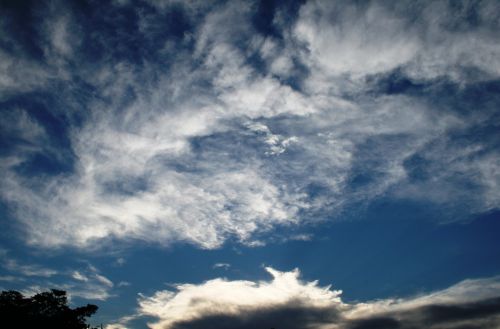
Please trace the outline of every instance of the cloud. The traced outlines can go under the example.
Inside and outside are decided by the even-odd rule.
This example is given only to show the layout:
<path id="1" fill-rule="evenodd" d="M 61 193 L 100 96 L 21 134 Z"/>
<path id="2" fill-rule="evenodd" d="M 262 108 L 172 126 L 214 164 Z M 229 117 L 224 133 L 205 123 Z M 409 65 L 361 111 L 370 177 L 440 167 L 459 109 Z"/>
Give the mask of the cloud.
<path id="1" fill-rule="evenodd" d="M 5 52 L 0 49 L 0 57 L 1 61 L 0 68 L 1 75 L 0 80 L 0 100 L 3 100 L 10 96 L 15 95 L 21 92 L 29 92 L 44 86 L 52 74 L 40 63 L 29 59 L 19 58 Z"/>
<path id="2" fill-rule="evenodd" d="M 413 58 L 420 47 L 418 38 L 413 32 L 406 21 L 405 17 L 400 17 L 377 2 L 371 2 L 364 5 L 340 1 L 328 3 L 317 1 L 309 1 L 300 10 L 299 18 L 294 28 L 293 33 L 298 40 L 305 43 L 311 60 L 318 65 L 318 69 L 322 69 L 331 74 L 339 75 L 343 74 L 364 75 L 385 72 L 404 64 Z"/>
<path id="3" fill-rule="evenodd" d="M 292 301 L 289 305 L 282 305 L 278 307 L 270 307 L 256 310 L 244 311 L 237 315 L 211 315 L 189 321 L 181 321 L 170 327 L 172 328 L 185 329 L 190 328 L 194 329 L 203 328 L 209 329 L 222 328 L 239 328 L 243 329 L 283 327 L 294 329 L 303 328 L 310 328 L 330 323 L 335 322 L 338 315 L 336 311 L 331 309 L 307 308 L 309 307 L 299 304 L 295 305 Z"/>
<path id="4" fill-rule="evenodd" d="M 232 266 L 228 263 L 217 263 L 213 265 L 213 268 L 216 269 L 220 268 L 226 270 L 227 270 Z"/>
<path id="5" fill-rule="evenodd" d="M 29 280 L 44 280 L 51 278 L 60 274 L 60 271 L 54 270 L 54 269 L 37 264 L 26 264 L 19 261 L 9 256 L 9 251 L 5 249 L 0 249 L 0 258 L 2 262 L 2 267 L 10 273 L 10 275 L 4 275 L 0 277 L 0 281 L 15 282 L 21 282 Z"/>
<path id="6" fill-rule="evenodd" d="M 358 319 L 350 322 L 346 328 L 358 329 L 371 328 L 419 328 L 423 327 L 430 328 L 497 328 L 500 322 L 500 313 L 499 309 L 500 303 L 500 298 L 482 300 L 472 303 L 459 303 L 450 305 L 436 304 L 432 304 L 402 312 L 391 312 L 378 316 L 370 318 Z"/>
<path id="7" fill-rule="evenodd" d="M 177 293 L 169 291 L 159 291 L 150 297 L 142 296 L 139 300 L 139 314 L 160 317 L 161 321 L 150 326 L 154 328 L 185 328 L 188 322 L 196 322 L 196 326 L 206 326 L 211 328 L 209 323 L 222 321 L 227 325 L 231 325 L 232 320 L 242 320 L 241 325 L 248 326 L 256 325 L 251 318 L 255 316 L 264 318 L 262 324 L 266 322 L 265 317 L 271 315 L 278 315 L 284 319 L 291 316 L 291 320 L 302 322 L 301 318 L 324 316 L 326 315 L 315 311 L 340 303 L 338 296 L 341 292 L 318 287 L 317 282 L 303 283 L 299 280 L 299 274 L 298 270 L 290 272 L 280 272 L 270 268 L 265 269 L 274 277 L 271 282 L 231 281 L 220 279 L 210 280 L 200 285 L 184 284 L 176 285 Z M 312 312 L 302 308 L 302 304 L 312 307 Z M 240 316 L 246 312 L 250 318 L 246 320 Z M 283 303 L 286 307 L 282 308 Z"/>
<path id="8" fill-rule="evenodd" d="M 23 292 L 30 295 L 56 287 L 67 291 L 69 297 L 78 297 L 86 299 L 103 301 L 113 296 L 112 291 L 115 285 L 110 279 L 100 273 L 98 269 L 89 264 L 87 267 L 74 270 L 56 270 L 36 264 L 22 264 L 15 260 L 6 256 L 7 250 L 2 257 L 3 267 L 13 275 L 0 276 L 0 281 L 13 282 L 22 282 L 22 285 L 18 285 Z M 127 284 L 122 282 L 117 286 L 123 286 Z"/>
<path id="9" fill-rule="evenodd" d="M 118 267 L 122 266 L 128 261 L 125 258 L 121 257 L 120 257 L 115 260 L 114 265 Z"/>
<path id="10" fill-rule="evenodd" d="M 92 272 L 91 277 L 89 277 L 83 274 L 78 271 L 74 271 L 72 275 L 72 277 L 76 280 L 80 281 L 87 282 L 91 281 L 93 279 L 98 283 L 106 287 L 113 287 L 113 283 L 107 278 L 99 274 L 98 274 L 96 269 L 92 269 Z"/>
<path id="11" fill-rule="evenodd" d="M 9 282 L 23 281 L 24 279 L 17 276 L 8 275 L 6 276 L 0 276 L 0 281 Z"/>
<path id="12" fill-rule="evenodd" d="M 3 259 L 4 264 L 3 267 L 8 270 L 19 275 L 33 277 L 31 276 L 38 277 L 51 277 L 59 273 L 58 271 L 34 264 L 21 264 L 17 261 L 13 259 Z"/>
<path id="13" fill-rule="evenodd" d="M 72 277 L 76 280 L 87 282 L 89 279 L 85 276 L 79 272 L 78 271 L 74 271 L 72 275 Z"/>
<path id="14" fill-rule="evenodd" d="M 448 305 L 471 304 L 485 300 L 492 300 L 498 297 L 500 289 L 500 284 L 499 277 L 491 277 L 493 278 L 475 279 L 467 279 L 456 284 L 446 289 L 410 298 L 393 298 L 365 303 L 358 303 L 346 313 L 346 318 L 354 318 L 373 317 L 392 312 L 398 313 L 399 312 L 403 313 L 412 310 L 424 308 L 430 305 Z"/>
<path id="15" fill-rule="evenodd" d="M 284 138 L 281 135 L 273 134 L 267 126 L 261 123 L 256 123 L 252 122 L 247 125 L 249 129 L 257 134 L 263 135 L 264 143 L 269 146 L 269 150 L 264 154 L 271 155 L 278 155 L 286 151 L 287 147 L 291 144 L 297 142 L 297 137 L 293 136 L 292 137 Z"/>
<path id="16" fill-rule="evenodd" d="M 71 271 L 67 274 L 71 279 L 69 280 L 65 278 L 56 286 L 67 291 L 69 296 L 92 300 L 97 300 L 104 301 L 114 296 L 112 291 L 115 286 L 113 282 L 108 278 L 100 273 L 98 269 L 89 264 L 87 267 Z"/>
<path id="17" fill-rule="evenodd" d="M 474 68 L 485 73 L 487 77 L 498 77 L 500 63 L 494 54 L 499 53 L 498 38 L 493 31 L 498 25 L 498 16 L 492 1 L 474 3 L 462 2 L 457 6 L 446 2 L 404 1 L 394 5 L 382 2 L 353 3 L 346 1 L 329 2 L 309 1 L 300 9 L 299 17 L 292 31 L 292 35 L 305 44 L 307 51 L 303 52 L 304 60 L 313 62 L 313 69 L 321 70 L 328 76 L 350 75 L 355 78 L 386 72 L 400 67 L 412 77 L 418 79 L 433 79 L 444 76 L 461 81 L 468 80 L 467 69 Z M 475 20 L 466 16 L 475 16 Z"/>
<path id="18" fill-rule="evenodd" d="M 489 1 L 459 8 L 422 2 L 392 6 L 377 2 L 363 4 L 309 1 L 298 7 L 296 15 L 286 16 L 281 6 L 271 23 L 275 32 L 266 36 L 254 26 L 257 4 L 249 2 L 232 2 L 207 5 L 202 2 L 150 2 L 141 3 L 141 9 L 126 1 L 119 5 L 105 4 L 81 17 L 69 6 L 40 6 L 37 15 L 47 18 L 28 22 L 41 33 L 34 36 L 44 56 L 28 56 L 21 46 L 1 54 L 3 114 L 0 126 L 9 146 L 0 159 L 3 176 L 0 195 L 23 230 L 23 239 L 31 244 L 53 249 L 68 246 L 86 249 L 99 248 L 112 242 L 143 241 L 167 246 L 176 243 L 189 243 L 205 249 L 219 248 L 228 240 L 254 246 L 267 243 L 260 236 L 275 229 L 338 217 L 351 204 L 366 204 L 382 196 L 398 199 L 424 200 L 452 212 L 443 218 L 459 219 L 499 207 L 498 153 L 495 148 L 498 99 L 493 96 L 498 63 L 497 21 Z M 415 88 L 412 92 L 395 92 L 397 83 Z M 165 17 L 173 13 L 179 21 L 175 29 Z M 467 20 L 466 13 L 477 15 L 477 27 Z M 474 135 L 479 130 L 485 132 L 478 139 L 456 137 Z M 12 30 L 1 38 L 15 40 Z M 126 26 L 120 20 L 130 13 Z M 480 83 L 494 83 L 484 89 Z"/>
<path id="19" fill-rule="evenodd" d="M 215 328 L 306 328 L 335 328 L 339 329 L 386 328 L 462 328 L 466 326 L 473 328 L 496 328 L 500 322 L 500 282 L 498 277 L 486 279 L 466 280 L 444 290 L 409 298 L 379 300 L 361 303 L 345 303 L 340 298 L 340 291 L 331 290 L 331 287 L 320 287 L 317 282 L 304 282 L 300 280 L 298 269 L 291 272 L 280 272 L 270 268 L 265 269 L 274 277 L 269 281 L 230 281 L 223 279 L 214 279 L 197 285 L 189 284 L 181 284 L 176 287 L 176 291 L 159 291 L 148 297 L 143 295 L 138 299 L 139 307 L 137 316 L 153 316 L 160 320 L 149 324 L 150 328 L 178 329 Z M 121 325 L 126 326 L 126 320 Z"/>

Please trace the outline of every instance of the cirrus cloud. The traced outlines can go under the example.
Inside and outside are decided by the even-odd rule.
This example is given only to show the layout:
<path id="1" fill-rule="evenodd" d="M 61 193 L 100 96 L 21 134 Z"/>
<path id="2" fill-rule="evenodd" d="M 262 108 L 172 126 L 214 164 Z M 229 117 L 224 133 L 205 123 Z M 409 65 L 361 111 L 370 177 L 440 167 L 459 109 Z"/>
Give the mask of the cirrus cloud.
<path id="1" fill-rule="evenodd" d="M 498 24 L 491 1 L 461 6 L 417 2 L 414 6 L 308 1 L 298 8 L 295 16 L 286 16 L 282 5 L 269 23 L 276 33 L 265 35 L 255 25 L 256 3 L 218 3 L 206 8 L 200 4 L 175 2 L 108 5 L 117 15 L 103 16 L 101 9 L 79 16 L 71 6 L 45 6 L 29 8 L 39 16 L 30 26 L 43 32 L 35 37 L 41 56 L 32 56 L 20 47 L 0 52 L 4 79 L 0 81 L 3 117 L 0 125 L 8 147 L 1 157 L 0 167 L 4 173 L 0 193 L 28 243 L 51 248 L 66 246 L 88 249 L 113 241 L 143 241 L 166 245 L 183 241 L 207 249 L 217 248 L 230 238 L 251 246 L 262 245 L 259 235 L 279 227 L 307 224 L 337 217 L 348 205 L 369 203 L 382 196 L 423 201 L 449 211 L 443 220 L 450 221 L 499 208 L 500 192 L 497 143 L 498 101 L 495 91 L 498 75 Z M 182 20 L 181 31 L 166 23 L 170 14 Z M 467 14 L 478 16 L 476 26 L 466 19 Z M 15 36 L 12 31 L 1 36 L 9 43 Z M 88 48 L 99 61 L 88 60 Z M 461 138 L 475 134 L 482 130 L 481 138 Z M 133 20 L 136 24 L 122 24 L 124 18 Z"/>

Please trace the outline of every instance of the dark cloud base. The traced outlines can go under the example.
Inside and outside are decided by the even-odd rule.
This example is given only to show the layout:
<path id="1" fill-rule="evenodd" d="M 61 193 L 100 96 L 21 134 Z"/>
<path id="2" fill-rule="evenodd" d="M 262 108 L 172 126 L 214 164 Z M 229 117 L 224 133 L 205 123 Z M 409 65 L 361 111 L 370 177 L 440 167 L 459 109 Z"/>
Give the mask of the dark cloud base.
<path id="1" fill-rule="evenodd" d="M 170 329 L 237 329 L 278 328 L 296 329 L 307 328 L 335 322 L 340 319 L 340 315 L 337 310 L 330 308 L 316 308 L 305 305 L 294 305 L 295 303 L 248 311 L 243 310 L 237 315 L 209 315 L 190 321 L 184 321 L 175 323 Z"/>
<path id="2" fill-rule="evenodd" d="M 441 304 L 433 304 L 402 311 L 395 311 L 353 320 L 343 319 L 341 311 L 333 308 L 320 308 L 292 303 L 284 305 L 246 311 L 242 309 L 237 315 L 220 314 L 203 316 L 190 321 L 182 321 L 174 323 L 169 329 L 247 329 L 272 328 L 279 329 L 283 328 L 290 329 L 321 328 L 322 326 L 337 325 L 343 329 L 419 329 L 423 328 L 448 329 L 495 329 L 500 327 L 500 297 L 472 302 L 459 303 L 451 305 Z"/>
<path id="3" fill-rule="evenodd" d="M 376 329 L 380 328 L 393 329 L 440 328 L 466 329 L 481 328 L 485 329 L 490 328 L 497 328 L 500 324 L 500 297 L 473 302 L 450 305 L 435 304 L 421 307 L 406 311 L 390 313 L 384 316 L 362 319 L 349 324 L 346 328 L 353 329 Z"/>

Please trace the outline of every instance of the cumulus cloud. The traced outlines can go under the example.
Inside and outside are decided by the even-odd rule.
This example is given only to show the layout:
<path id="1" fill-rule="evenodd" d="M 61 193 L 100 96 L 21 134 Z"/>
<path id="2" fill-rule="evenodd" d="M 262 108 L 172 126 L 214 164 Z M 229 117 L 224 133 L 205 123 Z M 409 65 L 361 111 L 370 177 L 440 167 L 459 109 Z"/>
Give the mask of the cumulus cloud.
<path id="1" fill-rule="evenodd" d="M 299 271 L 282 272 L 269 268 L 265 268 L 272 276 L 271 281 L 231 281 L 224 279 L 214 279 L 197 285 L 191 284 L 178 284 L 175 291 L 159 291 L 151 296 L 140 295 L 138 313 L 127 320 L 141 316 L 152 316 L 160 319 L 148 326 L 154 329 L 159 328 L 243 328 L 332 328 L 345 329 L 359 328 L 462 328 L 466 326 L 473 328 L 496 328 L 500 323 L 500 282 L 498 278 L 466 280 L 444 290 L 409 298 L 379 300 L 361 303 L 344 303 L 340 297 L 341 291 L 332 290 L 330 286 L 320 287 L 316 281 L 304 282 L 299 277 Z M 127 318 L 120 326 L 126 327 Z"/>
<path id="2" fill-rule="evenodd" d="M 270 268 L 265 269 L 274 277 L 271 282 L 231 281 L 220 279 L 210 280 L 200 285 L 184 284 L 176 286 L 177 292 L 165 291 L 160 291 L 149 297 L 141 296 L 139 303 L 140 314 L 160 317 L 161 321 L 150 326 L 154 328 L 189 328 L 188 322 L 198 322 L 195 327 L 212 327 L 209 322 L 222 320 L 225 325 L 231 325 L 232 320 L 237 320 L 248 311 L 249 323 L 244 319 L 239 319 L 249 328 L 254 325 L 252 316 L 263 317 L 271 315 L 281 315 L 283 320 L 288 316 L 291 324 L 303 317 L 314 316 L 316 307 L 318 315 L 328 317 L 319 310 L 334 305 L 340 304 L 339 291 L 333 291 L 328 288 L 318 287 L 317 282 L 303 283 L 298 279 L 299 275 L 298 270 L 290 272 L 280 272 Z M 309 315 L 308 306 L 313 311 Z M 209 321 L 203 324 L 202 318 Z M 330 316 L 335 317 L 335 310 Z M 265 324 L 267 319 L 262 319 Z"/>
<path id="3" fill-rule="evenodd" d="M 463 110 L 447 97 L 446 83 L 459 86 L 455 93 L 461 97 L 474 92 L 475 84 L 498 78 L 497 17 L 492 2 L 459 6 L 422 2 L 398 4 L 307 1 L 286 21 L 279 9 L 271 23 L 276 33 L 264 36 L 253 24 L 257 4 L 234 2 L 205 5 L 200 2 L 149 2 L 138 7 L 126 2 L 88 13 L 95 22 L 91 27 L 69 6 L 36 7 L 41 19 L 29 23 L 42 32 L 35 37 L 43 56 L 27 56 L 22 48 L 0 52 L 2 112 L 2 135 L 8 135 L 8 151 L 1 155 L 2 180 L 0 196 L 23 229 L 26 242 L 46 247 L 72 246 L 91 249 L 110 241 L 144 241 L 167 245 L 183 241 L 206 249 L 217 248 L 230 238 L 251 246 L 266 244 L 258 235 L 276 228 L 333 218 L 348 204 L 367 203 L 385 194 L 395 198 L 423 199 L 459 213 L 478 213 L 499 208 L 498 152 L 492 151 L 497 129 L 482 129 L 495 121 L 498 101 L 486 92 Z M 387 84 L 400 80 L 409 85 L 421 83 L 423 89 L 414 93 L 388 92 Z M 486 138 L 455 143 L 457 135 L 473 134 L 478 129 L 489 132 Z M 171 13 L 183 21 L 184 31 L 166 24 Z M 477 15 L 476 26 L 466 19 L 466 14 Z M 464 186 L 474 186 L 474 193 L 460 192 Z M 135 24 L 122 24 L 127 12 Z M 87 47 L 100 61 L 88 60 Z M 113 19 L 102 15 L 109 10 L 117 11 Z M 1 36 L 8 45 L 13 31 Z M 35 90 L 44 97 L 29 97 Z M 464 155 L 462 148 L 477 150 Z M 469 109 L 481 105 L 481 113 Z M 105 26 L 113 26 L 111 35 Z"/>

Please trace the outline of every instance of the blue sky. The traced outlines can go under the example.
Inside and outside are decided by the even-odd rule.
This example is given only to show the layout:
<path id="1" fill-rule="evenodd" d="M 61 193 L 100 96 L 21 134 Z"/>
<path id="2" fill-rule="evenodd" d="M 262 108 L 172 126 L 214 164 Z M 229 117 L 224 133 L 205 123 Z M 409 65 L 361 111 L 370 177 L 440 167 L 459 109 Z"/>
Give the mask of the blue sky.
<path id="1" fill-rule="evenodd" d="M 67 289 L 73 304 L 95 303 L 101 308 L 91 322 L 117 328 L 310 328 L 458 328 L 496 328 L 500 315 L 490 307 L 500 303 L 500 39 L 500 5 L 494 1 L 237 1 L 116 0 L 112 1 L 2 1 L 0 5 L 0 225 L 0 289 L 17 289 L 28 294 L 51 288 Z"/>

